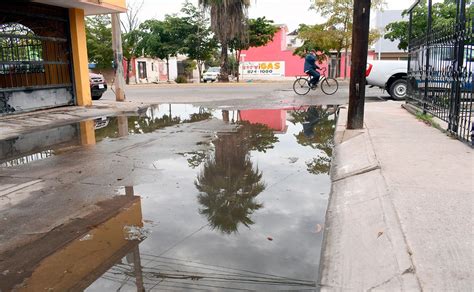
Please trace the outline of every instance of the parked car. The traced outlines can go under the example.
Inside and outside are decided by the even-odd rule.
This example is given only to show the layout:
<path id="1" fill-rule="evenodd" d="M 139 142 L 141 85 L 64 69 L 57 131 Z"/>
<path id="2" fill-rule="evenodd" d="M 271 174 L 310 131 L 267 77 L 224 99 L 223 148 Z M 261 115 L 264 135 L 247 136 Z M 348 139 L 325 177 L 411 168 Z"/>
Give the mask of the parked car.
<path id="1" fill-rule="evenodd" d="M 105 117 L 102 117 L 94 119 L 94 129 L 96 130 L 104 128 L 108 126 L 109 124 L 109 118 Z"/>
<path id="2" fill-rule="evenodd" d="M 210 67 L 203 75 L 203 80 L 205 83 L 209 81 L 214 82 L 218 80 L 220 73 L 220 67 Z"/>
<path id="3" fill-rule="evenodd" d="M 423 79 L 415 80 L 414 85 L 419 89 L 424 89 L 426 84 L 431 92 L 432 91 L 445 92 L 447 88 L 454 86 L 453 79 L 456 74 L 460 79 L 461 93 L 472 93 L 473 83 L 472 73 L 474 66 L 474 48 L 472 44 L 465 45 L 461 64 L 462 70 L 458 72 L 457 65 L 456 49 L 453 44 L 449 45 L 440 45 L 430 48 L 430 62 L 429 66 L 430 70 L 430 77 L 427 85 Z M 417 53 L 412 64 L 415 68 L 423 68 L 425 71 L 426 63 L 426 50 L 424 48 Z"/>
<path id="4" fill-rule="evenodd" d="M 380 87 L 380 88 L 384 89 L 389 93 L 391 97 L 397 100 L 402 100 L 406 98 L 407 92 L 407 73 L 408 61 L 391 61 L 369 60 L 367 66 L 366 75 L 367 85 Z"/>
<path id="5" fill-rule="evenodd" d="M 89 75 L 90 81 L 91 95 L 93 100 L 99 100 L 107 89 L 107 84 L 105 79 L 103 75 L 90 72 Z"/>

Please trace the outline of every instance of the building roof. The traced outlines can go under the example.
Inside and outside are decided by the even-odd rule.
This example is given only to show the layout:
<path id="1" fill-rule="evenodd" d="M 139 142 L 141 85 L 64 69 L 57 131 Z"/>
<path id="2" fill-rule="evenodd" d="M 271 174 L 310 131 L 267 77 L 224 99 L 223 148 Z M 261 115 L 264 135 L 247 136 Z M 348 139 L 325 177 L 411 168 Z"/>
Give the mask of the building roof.
<path id="1" fill-rule="evenodd" d="M 66 1 L 62 0 L 33 0 L 32 2 L 40 3 L 59 7 L 70 8 L 74 8 L 83 9 L 86 15 L 108 14 L 113 13 L 121 13 L 127 11 L 126 0 L 70 0 Z"/>
<path id="2" fill-rule="evenodd" d="M 299 29 L 297 29 L 293 31 L 286 35 L 291 36 L 297 36 L 299 31 L 297 30 Z"/>

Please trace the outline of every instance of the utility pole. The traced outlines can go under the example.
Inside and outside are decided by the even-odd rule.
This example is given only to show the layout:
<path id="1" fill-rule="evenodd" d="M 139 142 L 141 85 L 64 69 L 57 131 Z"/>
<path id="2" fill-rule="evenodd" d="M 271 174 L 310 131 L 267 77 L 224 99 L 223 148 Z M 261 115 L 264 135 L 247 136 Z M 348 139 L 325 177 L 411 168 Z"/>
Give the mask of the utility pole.
<path id="1" fill-rule="evenodd" d="M 122 40 L 121 36 L 120 17 L 120 13 L 111 13 L 112 33 L 112 45 L 114 54 L 115 74 L 115 89 L 116 101 L 120 102 L 125 101 L 125 90 L 124 92 L 125 85 L 124 74 L 123 61 Z"/>
<path id="2" fill-rule="evenodd" d="M 368 49 L 369 27 L 370 17 L 370 0 L 354 0 L 353 28 L 352 39 L 351 75 L 349 93 L 349 104 L 347 129 L 362 129 L 364 122 L 364 110 L 365 96 L 366 78 L 365 74 L 366 70 Z"/>

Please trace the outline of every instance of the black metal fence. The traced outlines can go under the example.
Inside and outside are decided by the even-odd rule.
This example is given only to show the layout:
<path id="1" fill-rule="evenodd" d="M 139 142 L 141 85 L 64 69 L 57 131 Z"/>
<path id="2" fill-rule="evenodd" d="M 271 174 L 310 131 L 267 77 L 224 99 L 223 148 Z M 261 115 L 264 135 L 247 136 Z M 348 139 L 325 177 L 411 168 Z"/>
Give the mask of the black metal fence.
<path id="1" fill-rule="evenodd" d="M 458 14 L 452 24 L 436 30 L 431 30 L 431 0 L 428 6 L 428 24 L 426 36 L 411 40 L 409 46 L 408 89 L 408 95 L 407 102 L 417 107 L 424 113 L 428 113 L 446 122 L 448 131 L 463 141 L 473 145 L 474 132 L 473 93 L 474 42 L 473 27 L 474 22 L 471 14 L 466 18 L 464 0 L 457 0 Z"/>

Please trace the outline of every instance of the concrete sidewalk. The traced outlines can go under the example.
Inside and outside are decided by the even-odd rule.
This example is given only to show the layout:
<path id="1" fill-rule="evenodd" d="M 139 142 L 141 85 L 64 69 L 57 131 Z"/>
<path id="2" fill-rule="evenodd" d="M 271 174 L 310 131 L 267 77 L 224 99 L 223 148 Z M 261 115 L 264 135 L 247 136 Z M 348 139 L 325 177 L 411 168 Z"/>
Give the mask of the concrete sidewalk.
<path id="1" fill-rule="evenodd" d="M 332 173 L 333 187 L 327 214 L 324 244 L 321 261 L 320 282 L 323 291 L 351 290 L 408 291 L 470 291 L 474 285 L 472 274 L 473 268 L 473 150 L 461 142 L 453 139 L 421 122 L 401 107 L 401 102 L 366 103 L 365 130 L 345 130 L 347 111 L 342 109 L 336 132 L 336 146 L 333 158 Z"/>

